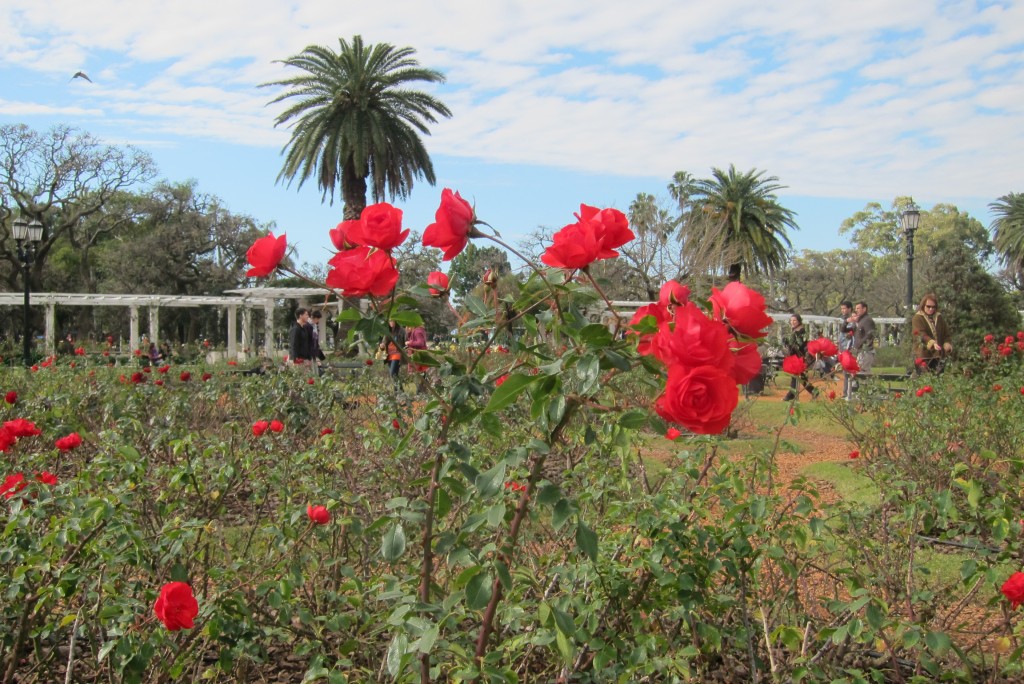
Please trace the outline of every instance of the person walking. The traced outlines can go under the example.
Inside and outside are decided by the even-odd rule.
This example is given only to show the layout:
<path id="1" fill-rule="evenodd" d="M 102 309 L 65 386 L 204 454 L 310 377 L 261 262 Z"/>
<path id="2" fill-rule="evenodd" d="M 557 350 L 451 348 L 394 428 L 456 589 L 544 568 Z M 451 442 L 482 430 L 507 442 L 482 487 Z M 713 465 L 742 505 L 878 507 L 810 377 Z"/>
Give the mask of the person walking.
<path id="1" fill-rule="evenodd" d="M 404 330 L 395 320 L 390 320 L 388 324 L 388 333 L 382 340 L 380 344 L 380 349 L 384 350 L 389 366 L 389 373 L 392 380 L 395 384 L 397 389 L 399 382 L 399 374 L 402 358 L 403 351 L 406 342 Z"/>
<path id="2" fill-rule="evenodd" d="M 320 362 L 327 359 L 320 345 L 320 325 L 323 313 L 319 310 L 314 310 L 311 315 L 310 330 L 312 338 L 312 357 L 314 366 L 318 371 L 320 367 Z"/>
<path id="3" fill-rule="evenodd" d="M 840 353 L 845 352 L 852 352 L 854 343 L 854 338 L 856 326 L 856 318 L 853 308 L 853 303 L 848 300 L 843 300 L 840 305 L 840 316 L 841 320 L 839 331 L 838 349 Z M 843 389 L 842 396 L 848 400 L 851 396 L 852 392 L 853 376 L 843 370 Z"/>
<path id="4" fill-rule="evenodd" d="M 309 322 L 309 311 L 303 307 L 298 307 L 295 312 L 295 321 L 289 333 L 289 361 L 295 366 L 300 367 L 313 361 L 313 351 L 312 326 Z"/>
<path id="5" fill-rule="evenodd" d="M 912 319 L 912 334 L 915 358 L 915 368 L 919 372 L 924 369 L 941 374 L 945 359 L 952 351 L 949 326 L 945 317 L 941 316 L 938 310 L 937 298 L 932 292 L 924 296 L 917 311 Z"/>
<path id="6" fill-rule="evenodd" d="M 784 340 L 784 345 L 787 356 L 795 356 L 803 360 L 805 364 L 809 363 L 807 348 L 808 342 L 808 335 L 802 321 L 802 317 L 798 314 L 792 314 L 789 321 L 790 329 Z M 810 382 L 806 370 L 798 376 L 801 386 L 813 396 L 817 397 L 817 391 Z M 791 379 L 790 388 L 783 401 L 791 401 L 796 397 L 798 377 L 794 375 Z"/>

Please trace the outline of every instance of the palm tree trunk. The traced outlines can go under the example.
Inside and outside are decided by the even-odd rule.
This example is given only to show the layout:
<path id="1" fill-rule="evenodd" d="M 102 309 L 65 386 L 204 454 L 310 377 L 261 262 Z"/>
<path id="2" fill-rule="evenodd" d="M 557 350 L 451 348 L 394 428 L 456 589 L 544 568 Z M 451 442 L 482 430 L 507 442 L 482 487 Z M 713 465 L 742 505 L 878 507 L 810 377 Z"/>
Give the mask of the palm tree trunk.
<path id="1" fill-rule="evenodd" d="M 360 176 L 356 171 L 351 159 L 344 166 L 342 177 L 342 194 L 344 202 L 343 216 L 345 220 L 358 220 L 363 210 L 366 206 L 366 195 L 367 187 L 366 176 Z"/>

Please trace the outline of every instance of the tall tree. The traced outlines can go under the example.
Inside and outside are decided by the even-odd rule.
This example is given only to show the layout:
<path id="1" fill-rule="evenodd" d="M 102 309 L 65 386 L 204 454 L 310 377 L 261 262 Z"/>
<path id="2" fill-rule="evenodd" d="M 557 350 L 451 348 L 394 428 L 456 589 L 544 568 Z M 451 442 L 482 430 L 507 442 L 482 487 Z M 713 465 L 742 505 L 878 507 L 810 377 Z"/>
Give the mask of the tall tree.
<path id="1" fill-rule="evenodd" d="M 506 252 L 498 247 L 492 246 L 478 247 L 471 242 L 460 254 L 453 259 L 448 273 L 450 280 L 451 290 L 459 300 L 475 289 L 481 282 L 486 271 L 490 269 L 496 276 L 500 277 L 511 272 L 511 266 Z"/>
<path id="2" fill-rule="evenodd" d="M 299 187 L 314 174 L 325 199 L 329 194 L 333 203 L 335 187 L 340 183 L 345 219 L 358 219 L 365 205 L 368 186 L 375 200 L 408 196 L 415 179 L 422 178 L 433 186 L 435 179 L 432 163 L 420 135 L 429 135 L 428 124 L 436 123 L 438 116 L 451 117 L 449 107 L 431 95 L 408 87 L 417 82 L 442 83 L 446 80 L 440 72 L 421 67 L 411 47 L 397 48 L 387 43 L 365 44 L 358 34 L 350 43 L 340 38 L 338 53 L 325 46 L 312 45 L 281 63 L 304 71 L 301 75 L 262 85 L 288 87 L 271 104 L 293 99 L 293 104 L 276 118 L 275 125 L 292 125 L 291 139 L 284 149 L 285 160 L 277 180 L 298 178 Z"/>
<path id="3" fill-rule="evenodd" d="M 727 171 L 717 168 L 712 168 L 712 178 L 695 181 L 691 195 L 693 204 L 713 219 L 711 226 L 701 228 L 707 232 L 712 227 L 721 234 L 721 241 L 728 247 L 737 250 L 728 266 L 729 279 L 738 280 L 744 268 L 749 272 L 773 272 L 783 267 L 791 244 L 787 236 L 787 228 L 798 229 L 793 212 L 779 204 L 775 193 L 783 187 L 775 176 L 764 176 L 765 172 L 754 169 L 740 174 L 731 164 Z M 693 226 L 705 226 L 701 222 Z"/>
<path id="4" fill-rule="evenodd" d="M 1018 272 L 1024 271 L 1024 193 L 1008 193 L 989 205 L 990 208 L 996 216 L 991 225 L 995 247 L 1001 259 L 1006 266 Z"/>

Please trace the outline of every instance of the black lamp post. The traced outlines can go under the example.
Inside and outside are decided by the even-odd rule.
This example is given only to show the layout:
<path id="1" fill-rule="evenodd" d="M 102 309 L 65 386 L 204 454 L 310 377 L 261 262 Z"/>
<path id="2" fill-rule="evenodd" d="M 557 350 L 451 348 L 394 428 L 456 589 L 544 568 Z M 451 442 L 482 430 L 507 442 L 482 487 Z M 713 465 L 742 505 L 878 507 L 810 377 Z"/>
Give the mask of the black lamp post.
<path id="1" fill-rule="evenodd" d="M 30 305 L 30 268 L 35 259 L 37 243 L 42 239 L 43 225 L 38 219 L 34 219 L 30 222 L 21 217 L 13 221 L 12 228 L 12 233 L 17 245 L 17 252 L 23 268 L 24 294 L 24 331 L 23 335 L 24 351 L 24 362 L 26 366 L 31 366 L 32 362 L 31 345 Z"/>
<path id="2" fill-rule="evenodd" d="M 907 278 L 906 301 L 906 308 L 908 313 L 913 311 L 914 307 L 913 280 L 914 238 L 914 233 L 918 227 L 920 218 L 920 211 L 911 198 L 909 205 L 905 207 L 901 215 L 901 223 L 906 239 Z"/>

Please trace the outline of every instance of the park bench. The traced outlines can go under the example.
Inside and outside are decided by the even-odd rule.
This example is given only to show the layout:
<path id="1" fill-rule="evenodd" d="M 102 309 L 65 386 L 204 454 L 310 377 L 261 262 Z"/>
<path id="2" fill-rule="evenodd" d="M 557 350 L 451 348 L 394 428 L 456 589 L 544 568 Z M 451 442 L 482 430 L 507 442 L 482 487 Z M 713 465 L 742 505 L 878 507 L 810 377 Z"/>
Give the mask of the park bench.
<path id="1" fill-rule="evenodd" d="M 873 379 L 884 385 L 888 392 L 895 393 L 903 393 L 908 391 L 907 384 L 913 373 L 912 369 L 908 369 L 901 372 L 867 372 L 857 373 L 857 380 L 869 379 Z"/>

